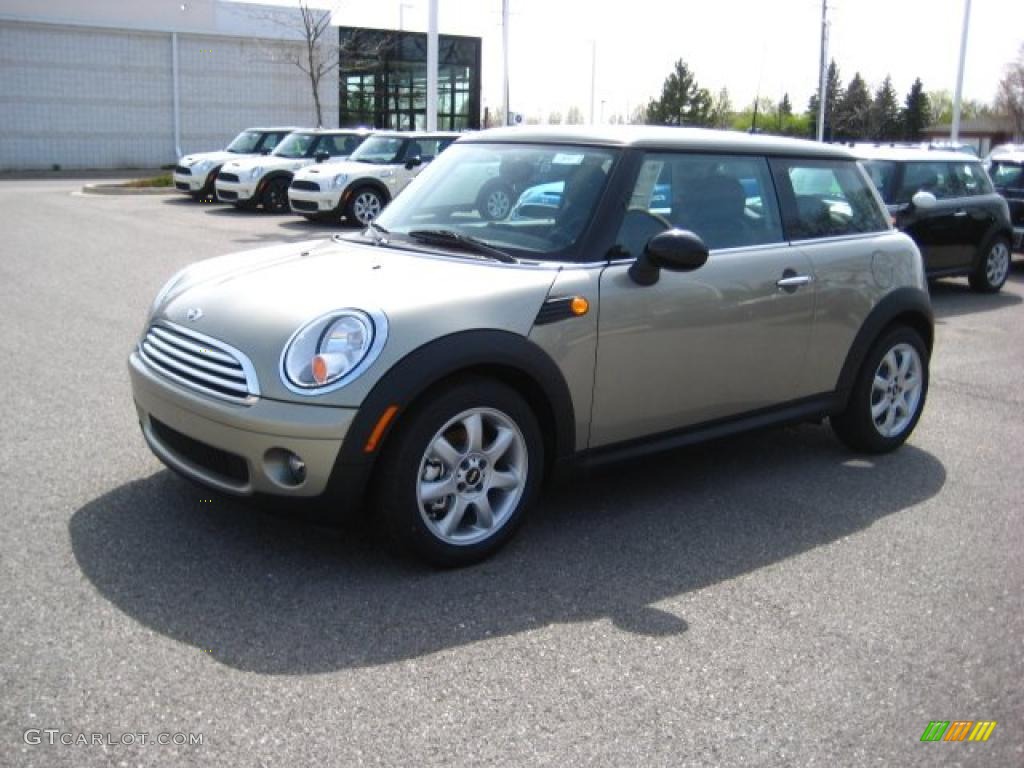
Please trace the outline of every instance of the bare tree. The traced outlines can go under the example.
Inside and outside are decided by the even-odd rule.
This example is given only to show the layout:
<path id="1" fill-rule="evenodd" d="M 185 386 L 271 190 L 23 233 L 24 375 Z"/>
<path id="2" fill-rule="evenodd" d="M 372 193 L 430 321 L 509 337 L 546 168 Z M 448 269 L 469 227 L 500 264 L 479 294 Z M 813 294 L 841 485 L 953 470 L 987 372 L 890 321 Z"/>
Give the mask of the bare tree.
<path id="1" fill-rule="evenodd" d="M 998 86 L 996 101 L 996 107 L 997 111 L 1006 115 L 1012 120 L 1014 126 L 1015 140 L 1024 139 L 1024 43 L 1019 50 L 1016 60 L 1007 65 L 1006 72 Z"/>

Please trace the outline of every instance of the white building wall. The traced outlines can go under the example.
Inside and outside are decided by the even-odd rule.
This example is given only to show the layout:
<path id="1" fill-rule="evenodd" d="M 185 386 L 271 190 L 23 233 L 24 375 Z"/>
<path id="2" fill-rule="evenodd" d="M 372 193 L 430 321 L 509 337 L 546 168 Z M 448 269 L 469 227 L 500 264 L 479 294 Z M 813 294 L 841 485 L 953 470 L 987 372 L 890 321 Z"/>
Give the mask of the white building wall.
<path id="1" fill-rule="evenodd" d="M 125 29 L 110 28 L 105 17 L 92 24 L 24 20 L 0 13 L 0 170 L 104 168 L 157 167 L 175 162 L 172 56 L 172 29 L 145 30 L 137 27 L 145 20 L 129 19 Z M 227 29 L 227 35 L 195 31 L 178 33 L 181 145 L 183 153 L 221 148 L 241 129 L 254 125 L 315 125 L 315 112 L 308 79 L 284 54 L 286 49 L 301 50 L 302 42 L 256 38 L 237 22 L 237 10 L 218 4 L 199 4 L 192 0 L 187 7 L 205 10 L 205 17 L 176 27 Z M 324 127 L 338 125 L 338 76 L 332 72 L 320 86 Z M 49 8 L 64 18 L 75 6 Z M 0 12 L 12 9 L 10 0 L 0 0 Z M 250 31 L 269 31 L 266 22 Z M 337 40 L 332 28 L 329 44 Z"/>

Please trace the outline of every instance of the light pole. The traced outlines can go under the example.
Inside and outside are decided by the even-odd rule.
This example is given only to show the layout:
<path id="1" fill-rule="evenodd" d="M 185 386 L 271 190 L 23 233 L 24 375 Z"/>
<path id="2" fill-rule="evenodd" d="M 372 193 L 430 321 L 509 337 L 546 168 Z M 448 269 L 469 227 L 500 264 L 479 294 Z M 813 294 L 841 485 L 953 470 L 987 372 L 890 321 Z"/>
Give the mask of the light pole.
<path id="1" fill-rule="evenodd" d="M 504 125 L 506 126 L 510 125 L 509 82 L 509 0 L 502 0 L 502 38 L 503 72 L 502 82 L 503 92 L 502 104 Z"/>
<path id="2" fill-rule="evenodd" d="M 958 74 L 954 99 L 951 132 L 951 142 L 958 142 L 960 126 L 962 89 L 966 55 L 971 4 L 971 0 L 965 0 L 961 42 Z"/>
<path id="3" fill-rule="evenodd" d="M 404 31 L 404 10 L 409 7 L 410 9 L 414 7 L 412 3 L 399 3 L 399 15 L 400 19 L 399 24 L 399 31 Z"/>
<path id="4" fill-rule="evenodd" d="M 821 42 L 820 49 L 819 82 L 819 101 L 816 136 L 820 143 L 824 140 L 824 127 L 827 96 L 827 62 L 828 28 L 827 14 L 828 6 L 828 0 L 822 0 Z"/>
<path id="5" fill-rule="evenodd" d="M 426 124 L 428 131 L 437 131 L 438 57 L 438 0 L 429 0 L 428 23 L 427 72 Z"/>

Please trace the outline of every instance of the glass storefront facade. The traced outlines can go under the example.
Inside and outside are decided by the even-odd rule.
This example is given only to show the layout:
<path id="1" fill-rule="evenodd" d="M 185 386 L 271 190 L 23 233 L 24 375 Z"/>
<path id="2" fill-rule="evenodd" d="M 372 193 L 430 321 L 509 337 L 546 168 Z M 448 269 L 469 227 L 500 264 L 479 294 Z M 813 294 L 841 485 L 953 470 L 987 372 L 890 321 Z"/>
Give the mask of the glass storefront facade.
<path id="1" fill-rule="evenodd" d="M 427 52 L 427 35 L 423 33 L 344 27 L 339 27 L 340 60 L 339 69 L 340 104 L 339 127 L 360 126 L 400 130 L 426 130 Z M 439 35 L 438 98 L 437 129 L 442 130 L 480 129 L 481 60 L 481 39 L 471 37 Z"/>

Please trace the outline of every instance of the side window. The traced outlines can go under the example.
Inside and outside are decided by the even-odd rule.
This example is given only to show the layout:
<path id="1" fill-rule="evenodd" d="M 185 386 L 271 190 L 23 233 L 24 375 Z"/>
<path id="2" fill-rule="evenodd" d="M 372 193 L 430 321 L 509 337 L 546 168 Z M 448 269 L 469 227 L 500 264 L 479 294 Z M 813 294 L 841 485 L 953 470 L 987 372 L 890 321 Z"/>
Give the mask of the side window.
<path id="1" fill-rule="evenodd" d="M 862 164 L 884 201 L 888 204 L 892 202 L 892 182 L 896 166 L 894 162 L 886 160 L 869 160 L 862 163 Z"/>
<path id="2" fill-rule="evenodd" d="M 646 156 L 636 180 L 616 243 L 621 254 L 639 255 L 647 241 L 657 233 L 671 227 L 690 230 L 701 237 L 709 249 L 740 247 L 779 242 L 783 240 L 781 222 L 767 161 L 760 157 L 680 153 L 651 153 Z"/>
<path id="3" fill-rule="evenodd" d="M 788 184 L 792 197 L 786 211 L 786 233 L 790 240 L 839 236 L 887 230 L 888 223 L 867 181 L 855 162 L 842 160 L 779 160 L 772 160 L 772 167 L 780 184 L 784 187 Z"/>
<path id="4" fill-rule="evenodd" d="M 438 139 L 421 139 L 419 142 L 421 151 L 419 152 L 422 161 L 425 163 L 432 161 L 438 153 Z"/>
<path id="5" fill-rule="evenodd" d="M 979 163 L 965 162 L 954 162 L 949 164 L 951 181 L 957 196 L 974 196 L 986 194 L 993 192 L 989 179 Z"/>
<path id="6" fill-rule="evenodd" d="M 897 203 L 909 203 L 914 194 L 920 191 L 927 191 L 933 193 L 937 199 L 942 199 L 957 196 L 955 188 L 951 181 L 949 164 L 941 161 L 905 163 L 903 179 L 897 194 Z"/>

